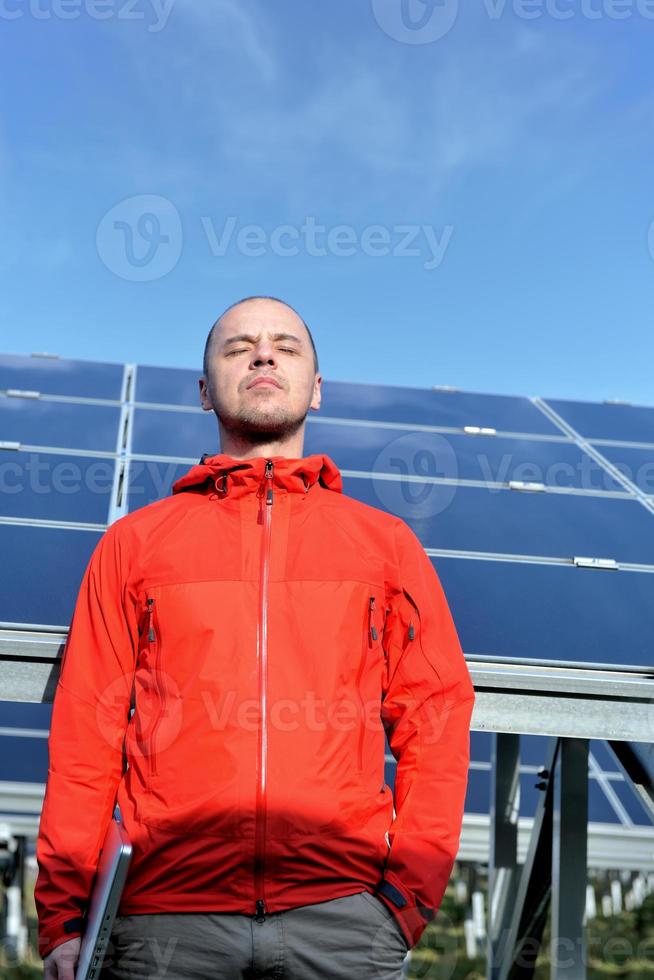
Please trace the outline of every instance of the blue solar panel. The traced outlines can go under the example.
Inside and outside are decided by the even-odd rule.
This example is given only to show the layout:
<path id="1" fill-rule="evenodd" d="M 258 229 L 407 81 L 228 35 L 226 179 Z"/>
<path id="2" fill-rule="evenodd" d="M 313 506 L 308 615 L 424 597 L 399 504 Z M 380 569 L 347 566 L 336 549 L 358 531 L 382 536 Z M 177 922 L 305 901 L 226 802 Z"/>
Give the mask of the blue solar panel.
<path id="1" fill-rule="evenodd" d="M 596 779 L 590 778 L 588 784 L 588 812 L 594 822 L 610 823 L 621 823 L 615 809 L 610 802 Z"/>
<path id="2" fill-rule="evenodd" d="M 0 524 L 0 555 L 11 555 L 11 561 L 0 562 L 0 622 L 34 624 L 66 627 L 70 623 L 83 574 L 92 552 L 102 532 L 98 531 Z"/>
<path id="3" fill-rule="evenodd" d="M 141 508 L 154 501 L 170 495 L 172 491 L 172 484 L 189 470 L 189 465 L 151 460 L 130 459 L 127 495 L 127 507 L 130 512 Z"/>
<path id="4" fill-rule="evenodd" d="M 0 356 L 0 390 L 15 389 L 38 391 L 44 394 L 105 399 L 120 400 L 124 369 L 122 364 L 102 363 L 83 361 L 4 354 Z"/>
<path id="5" fill-rule="evenodd" d="M 215 453 L 219 452 L 219 439 L 217 419 L 213 412 L 184 412 L 162 411 L 136 408 L 134 414 L 132 445 L 132 452 L 136 455 L 149 455 L 198 459 L 204 452 Z"/>
<path id="6" fill-rule="evenodd" d="M 623 562 L 650 563 L 654 555 L 654 515 L 635 499 L 490 489 L 477 487 L 344 477 L 343 482 L 344 492 L 372 506 L 385 509 L 405 520 L 413 529 L 425 547 L 555 557 L 590 556 L 610 558 Z"/>
<path id="7" fill-rule="evenodd" d="M 615 755 L 606 742 L 597 740 L 593 746 L 593 753 L 598 763 L 601 767 L 603 771 L 613 773 L 622 773 L 623 769 Z"/>
<path id="8" fill-rule="evenodd" d="M 3 755 L 3 761 L 0 770 L 0 779 L 10 781 L 39 782 L 45 782 L 48 768 L 48 749 L 47 738 L 31 738 L 7 736 L 3 735 L 0 739 L 0 751 Z"/>
<path id="9" fill-rule="evenodd" d="M 0 441 L 15 441 L 28 445 L 70 449 L 115 452 L 117 447 L 120 412 L 120 407 L 92 404 L 43 401 L 0 395 Z"/>
<path id="10" fill-rule="evenodd" d="M 492 737 L 489 732 L 481 731 L 470 731 L 470 748 L 471 758 L 480 761 L 491 762 L 491 755 Z"/>
<path id="11" fill-rule="evenodd" d="M 465 654 L 500 657 L 509 663 L 512 659 L 532 658 L 544 663 L 554 661 L 652 669 L 654 665 L 654 573 L 577 568 L 573 566 L 436 557 L 432 559 L 448 599 Z"/>
<path id="12" fill-rule="evenodd" d="M 138 365 L 136 376 L 136 382 L 134 400 L 140 402 L 200 407 L 199 389 L 199 380 L 202 375 L 202 369 L 195 370 Z"/>
<path id="13" fill-rule="evenodd" d="M 107 523 L 109 516 L 109 505 L 116 463 L 112 458 L 98 458 L 39 452 L 0 450 L 0 516 L 88 523 Z"/>
<path id="14" fill-rule="evenodd" d="M 541 482 L 549 486 L 595 490 L 625 490 L 609 473 L 571 442 L 517 439 L 503 437 L 417 431 L 409 432 L 366 426 L 314 423 L 306 426 L 305 441 L 305 454 L 327 453 L 341 469 L 424 477 L 438 477 L 506 483 L 510 480 Z"/>
<path id="15" fill-rule="evenodd" d="M 625 809 L 629 817 L 635 825 L 643 827 L 652 827 L 652 820 L 648 810 L 645 807 L 631 785 L 625 781 L 611 780 L 611 787 L 618 797 Z"/>
<path id="16" fill-rule="evenodd" d="M 469 769 L 464 809 L 466 813 L 488 814 L 490 805 L 491 781 L 491 775 L 490 771 L 474 769 Z"/>
<path id="17" fill-rule="evenodd" d="M 403 387 L 395 387 L 323 381 L 320 416 L 440 426 L 460 428 L 467 425 L 483 426 L 505 431 L 540 434 L 561 434 L 560 429 L 526 398 L 512 396 L 453 391 L 443 391 Z"/>
<path id="18" fill-rule="evenodd" d="M 650 448 L 639 448 L 599 444 L 595 448 L 612 463 L 645 494 L 654 495 L 654 445 Z"/>
<path id="19" fill-rule="evenodd" d="M 570 425 L 582 436 L 588 438 L 654 443 L 654 407 L 648 407 L 548 399 L 545 401 Z"/>

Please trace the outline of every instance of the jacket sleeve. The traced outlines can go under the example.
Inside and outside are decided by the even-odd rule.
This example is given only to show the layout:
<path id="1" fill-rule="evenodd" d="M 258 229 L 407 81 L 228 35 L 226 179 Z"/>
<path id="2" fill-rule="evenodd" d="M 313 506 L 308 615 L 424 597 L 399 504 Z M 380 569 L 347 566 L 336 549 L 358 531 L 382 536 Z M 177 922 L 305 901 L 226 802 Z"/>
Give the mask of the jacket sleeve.
<path id="1" fill-rule="evenodd" d="M 410 946 L 417 943 L 426 926 L 438 911 L 459 847 L 470 758 L 470 723 L 475 697 L 474 688 L 439 577 L 415 533 L 402 521 L 396 527 L 399 583 L 388 601 L 383 640 L 387 667 L 382 698 L 381 719 L 397 764 L 394 793 L 395 816 L 388 833 L 390 846 L 377 895 L 394 914 Z"/>
<path id="2" fill-rule="evenodd" d="M 128 723 L 138 624 L 135 604 L 128 599 L 126 587 L 126 548 L 119 532 L 120 521 L 110 526 L 98 541 L 84 573 L 64 649 L 59 678 L 55 693 L 48 744 L 49 768 L 36 848 L 38 872 L 35 888 L 39 953 L 44 959 L 57 945 L 83 933 L 86 909 L 103 839 L 113 814 L 115 797 L 123 767 L 123 738 Z"/>

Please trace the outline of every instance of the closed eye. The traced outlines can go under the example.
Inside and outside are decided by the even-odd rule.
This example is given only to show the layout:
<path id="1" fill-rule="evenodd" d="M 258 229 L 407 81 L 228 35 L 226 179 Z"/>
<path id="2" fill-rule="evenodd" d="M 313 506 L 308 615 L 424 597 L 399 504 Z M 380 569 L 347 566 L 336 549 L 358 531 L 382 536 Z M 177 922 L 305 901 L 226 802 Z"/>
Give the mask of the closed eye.
<path id="1" fill-rule="evenodd" d="M 247 352 L 247 349 L 236 349 L 229 352 L 227 352 L 226 356 L 232 356 L 240 353 Z M 297 353 L 294 349 L 288 348 L 280 348 L 281 352 L 286 352 L 294 354 Z"/>

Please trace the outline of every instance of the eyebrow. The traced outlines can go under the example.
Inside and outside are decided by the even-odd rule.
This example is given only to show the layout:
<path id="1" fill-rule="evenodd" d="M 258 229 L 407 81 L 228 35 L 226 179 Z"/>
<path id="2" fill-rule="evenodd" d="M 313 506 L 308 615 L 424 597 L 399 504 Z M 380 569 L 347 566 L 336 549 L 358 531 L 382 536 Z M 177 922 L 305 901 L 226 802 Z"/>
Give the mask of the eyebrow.
<path id="1" fill-rule="evenodd" d="M 246 334 L 240 334 L 229 338 L 224 342 L 223 347 L 226 347 L 232 343 L 241 342 L 247 342 L 256 343 L 259 338 L 252 335 Z M 297 336 L 283 332 L 272 334 L 272 341 L 287 340 L 293 341 L 301 346 L 301 340 Z"/>

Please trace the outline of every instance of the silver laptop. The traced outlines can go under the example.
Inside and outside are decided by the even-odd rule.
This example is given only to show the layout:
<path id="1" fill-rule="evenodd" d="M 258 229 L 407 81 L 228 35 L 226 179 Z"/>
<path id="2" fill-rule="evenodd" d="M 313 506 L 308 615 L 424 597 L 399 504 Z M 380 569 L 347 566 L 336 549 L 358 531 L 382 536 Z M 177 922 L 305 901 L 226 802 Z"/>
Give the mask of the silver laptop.
<path id="1" fill-rule="evenodd" d="M 74 980 L 97 980 L 99 975 L 118 908 L 132 854 L 132 846 L 125 829 L 117 803 L 103 843 L 89 904 Z"/>

